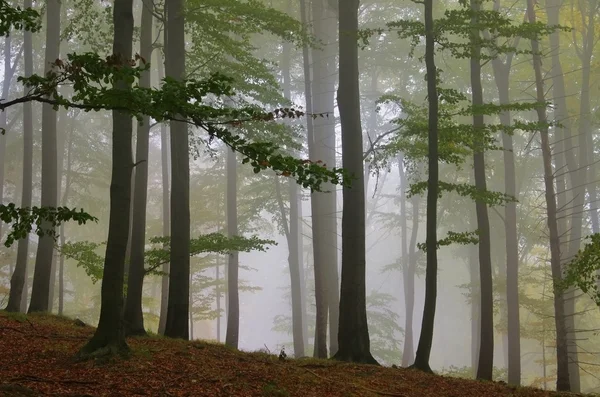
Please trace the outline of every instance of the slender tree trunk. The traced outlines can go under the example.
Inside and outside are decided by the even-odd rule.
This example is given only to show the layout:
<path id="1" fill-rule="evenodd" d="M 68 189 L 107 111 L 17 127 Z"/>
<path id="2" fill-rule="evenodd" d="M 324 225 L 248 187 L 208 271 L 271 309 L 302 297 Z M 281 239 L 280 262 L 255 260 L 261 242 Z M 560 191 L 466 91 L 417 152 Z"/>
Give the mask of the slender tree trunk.
<path id="1" fill-rule="evenodd" d="M 131 240 L 131 253 L 128 280 L 127 297 L 124 312 L 124 319 L 126 327 L 126 335 L 145 335 L 143 312 L 142 305 L 143 285 L 145 273 L 144 265 L 146 234 L 146 216 L 148 181 L 148 161 L 150 126 L 150 116 L 144 116 L 137 126 L 136 155 L 136 165 L 133 201 L 133 220 Z M 142 8 L 140 39 L 141 56 L 143 60 L 150 61 L 152 56 L 153 46 L 153 37 L 152 33 L 153 21 L 153 3 L 149 0 L 144 0 Z M 140 77 L 140 87 L 151 88 L 151 75 L 150 70 L 145 70 Z"/>
<path id="2" fill-rule="evenodd" d="M 319 240 L 317 231 L 322 229 L 321 220 L 318 216 L 317 204 L 314 193 L 311 197 L 311 220 L 313 237 L 312 241 L 314 264 L 315 293 L 316 309 L 316 317 L 314 347 L 314 356 L 320 358 L 327 358 L 326 334 L 327 330 L 327 298 L 324 290 L 325 286 L 325 272 L 320 260 L 322 249 L 322 241 Z M 306 110 L 309 115 L 314 113 L 312 88 L 311 65 L 310 53 L 307 44 L 303 48 L 303 67 L 304 71 Z M 314 140 L 314 121 L 311 117 L 307 117 L 307 140 L 310 160 L 316 160 L 317 155 Z M 301 21 L 305 26 L 308 24 L 306 0 L 300 0 Z"/>
<path id="3" fill-rule="evenodd" d="M 229 302 L 227 318 L 226 345 L 231 347 L 238 348 L 239 338 L 239 257 L 238 251 L 231 251 L 228 256 L 228 286 L 227 293 L 229 297 Z M 228 147 L 227 152 L 227 232 L 230 238 L 238 235 L 237 212 L 237 168 L 236 153 Z"/>
<path id="4" fill-rule="evenodd" d="M 12 61 L 12 36 L 8 35 L 4 37 L 4 69 L 1 98 L 5 101 L 8 97 L 13 75 L 13 71 L 11 67 Z M 0 134 L 0 204 L 3 204 L 4 200 L 5 163 L 6 141 L 7 139 L 6 134 Z M 7 126 L 7 110 L 5 110 L 0 112 L 0 128 L 5 129 Z M 3 222 L 0 222 L 0 240 L 2 237 Z M 24 32 L 30 34 L 30 32 Z"/>
<path id="5" fill-rule="evenodd" d="M 338 236 L 337 221 L 336 187 L 331 184 L 323 184 L 323 192 L 314 192 L 311 197 L 311 205 L 313 224 L 313 238 L 315 261 L 315 272 L 319 274 L 319 280 L 315 279 L 315 284 L 319 286 L 317 315 L 318 319 L 317 324 L 318 344 L 316 344 L 318 357 L 327 357 L 326 324 L 329 317 L 330 354 L 337 352 L 337 340 L 339 317 L 339 284 L 337 268 L 337 240 Z M 325 43 L 324 48 L 312 50 L 313 70 L 313 95 L 312 112 L 319 114 L 327 113 L 327 117 L 318 117 L 313 120 L 313 143 L 314 149 L 310 159 L 314 161 L 320 160 L 331 167 L 335 165 L 335 131 L 334 110 L 335 80 L 335 25 L 332 21 L 335 14 L 329 9 L 325 0 L 313 0 L 312 10 L 314 25 L 314 36 Z M 323 307 L 327 313 L 322 314 Z"/>
<path id="6" fill-rule="evenodd" d="M 407 246 L 408 238 L 408 234 L 406 200 L 406 192 L 408 188 L 408 180 L 404 168 L 404 157 L 401 153 L 398 160 L 401 185 L 401 194 L 400 209 L 401 213 L 402 255 L 402 264 L 404 295 L 405 309 L 404 340 L 404 344 L 402 358 L 402 366 L 407 367 L 414 362 L 414 344 L 413 329 L 414 307 L 415 281 L 416 253 L 416 243 L 419 221 L 419 196 L 414 196 L 411 201 L 412 207 L 412 228 L 410 242 Z"/>
<path id="7" fill-rule="evenodd" d="M 162 208 L 163 236 L 170 236 L 170 180 L 169 155 L 168 124 L 162 123 L 160 128 L 161 146 L 161 159 L 162 181 Z M 169 290 L 169 263 L 164 263 L 162 270 L 165 274 L 161 276 L 161 301 L 158 334 L 164 335 L 166 324 Z M 162 82 L 164 77 L 163 60 L 159 52 L 156 53 L 159 80 Z"/>
<path id="8" fill-rule="evenodd" d="M 300 232 L 300 210 L 301 204 L 298 185 L 295 181 L 289 179 L 289 201 L 290 205 L 289 222 L 289 228 L 287 221 L 278 177 L 274 177 L 277 191 L 279 205 L 288 245 L 288 261 L 290 273 L 290 277 L 292 301 L 292 323 L 294 350 L 294 356 L 297 358 L 304 356 L 305 351 L 303 334 L 302 295 L 300 276 L 300 268 L 303 264 L 300 260 L 300 253 L 302 245 L 302 236 Z M 291 48 L 291 44 L 287 42 L 283 44 L 283 50 L 281 66 L 283 78 L 283 91 L 284 96 L 287 100 L 291 100 L 291 73 L 290 68 Z M 288 0 L 288 11 L 290 7 L 290 3 Z"/>
<path id="9" fill-rule="evenodd" d="M 481 324 L 480 293 L 478 288 L 480 281 L 479 273 L 478 252 L 477 248 L 474 246 L 469 248 L 469 268 L 471 291 L 471 365 L 473 372 L 473 378 L 477 378 L 477 371 L 479 359 Z M 471 222 L 474 226 L 475 221 Z"/>
<path id="10" fill-rule="evenodd" d="M 190 277 L 189 281 L 190 285 L 189 304 L 190 309 L 189 312 L 189 318 L 190 340 L 194 340 L 195 339 L 194 334 L 194 326 L 193 305 L 193 276 L 190 271 Z"/>
<path id="11" fill-rule="evenodd" d="M 506 297 L 508 328 L 507 332 L 508 340 L 508 383 L 512 385 L 519 385 L 521 380 L 520 337 L 518 274 L 519 263 L 518 252 L 517 211 L 515 202 L 505 203 L 505 217 L 504 221 L 506 258 Z M 512 136 L 504 131 L 502 135 L 505 179 L 504 177 L 505 194 L 516 197 L 516 182 L 515 165 Z M 504 105 L 509 104 L 509 74 L 512 62 L 512 53 L 504 63 L 498 58 L 492 60 L 494 75 L 499 97 L 499 104 Z M 511 118 L 509 110 L 500 114 L 500 120 L 503 126 L 510 126 Z"/>
<path id="12" fill-rule="evenodd" d="M 437 208 L 439 175 L 438 154 L 438 108 L 437 75 L 434 48 L 435 44 L 433 14 L 433 0 L 424 0 L 425 46 L 425 59 L 427 80 L 428 114 L 428 180 L 427 203 L 426 239 L 427 257 L 425 288 L 425 298 L 423 316 L 420 336 L 415 358 L 414 367 L 423 371 L 432 372 L 429 362 L 433 338 L 437 293 Z"/>
<path id="13" fill-rule="evenodd" d="M 477 379 L 492 380 L 494 344 L 493 309 L 493 293 L 491 253 L 490 229 L 487 205 L 484 200 L 476 200 L 476 210 L 479 239 L 480 284 L 481 292 L 481 335 Z M 472 51 L 470 63 L 472 96 L 472 102 L 474 106 L 483 106 L 483 91 L 481 81 L 481 61 L 480 32 L 477 26 L 479 22 L 477 15 L 481 7 L 480 0 L 471 0 L 471 8 L 473 15 L 471 22 L 473 26 L 471 34 L 471 45 Z M 484 133 L 484 114 L 474 114 L 473 119 L 473 124 L 475 131 L 474 170 L 475 184 L 478 191 L 482 192 L 486 191 L 485 159 L 483 150 L 483 137 L 478 135 Z"/>
<path id="14" fill-rule="evenodd" d="M 29 254 L 29 234 L 18 242 L 16 265 L 11 278 L 11 286 L 8 304 L 6 310 L 10 312 L 26 312 L 27 294 L 27 266 Z M 33 147 L 33 114 L 31 102 L 24 102 L 23 107 L 23 166 L 21 207 L 31 207 L 32 201 Z M 24 77 L 32 76 L 33 70 L 32 32 L 24 30 Z M 6 36 L 8 44 L 5 48 L 5 77 L 2 97 L 7 99 L 8 89 L 4 90 L 5 86 L 10 83 L 7 65 L 10 65 L 10 36 Z M 3 186 L 3 173 L 4 155 L 2 147 L 5 137 L 1 135 L 0 140 L 0 182 Z M 6 119 L 6 112 L 1 112 L 0 117 L 0 126 Z M 24 4 L 25 9 L 32 7 L 32 0 L 26 0 Z M 24 96 L 28 92 L 28 88 L 24 86 Z M 0 187 L 0 203 L 2 199 L 2 187 Z"/>
<path id="15" fill-rule="evenodd" d="M 79 354 L 83 356 L 97 351 L 111 353 L 128 351 L 125 337 L 123 319 L 123 295 L 125 260 L 127 241 L 129 228 L 131 191 L 131 175 L 133 167 L 132 150 L 132 123 L 130 114 L 117 111 L 113 111 L 112 173 L 110 191 L 110 212 L 108 236 L 101 290 L 101 307 L 99 323 L 95 333 L 91 340 L 82 349 Z M 133 28 L 133 0 L 115 0 L 113 12 L 114 26 L 115 27 L 113 49 L 114 56 L 122 62 L 124 67 L 128 65 L 132 52 Z M 131 87 L 123 80 L 117 82 L 116 89 L 127 90 Z"/>
<path id="16" fill-rule="evenodd" d="M 544 169 L 545 195 L 547 208 L 548 224 L 550 236 L 551 265 L 552 275 L 555 283 L 560 281 L 562 277 L 560 246 L 556 216 L 557 212 L 554 185 L 554 172 L 552 168 L 551 149 L 549 145 L 547 119 L 545 105 L 537 107 L 538 120 L 541 124 L 540 131 Z M 569 373 L 570 372 L 568 355 L 567 332 L 565 325 L 565 309 L 562 291 L 554 286 L 554 300 L 556 335 L 557 363 L 557 391 L 569 391 L 571 387 Z M 533 53 L 533 62 L 535 74 L 537 101 L 541 104 L 545 103 L 545 98 L 539 46 L 537 39 L 531 39 L 531 46 Z M 536 24 L 536 18 L 533 0 L 528 0 L 527 5 L 529 23 Z"/>
<path id="17" fill-rule="evenodd" d="M 171 173 L 172 177 L 171 196 L 171 244 L 168 313 L 165 330 L 165 336 L 189 339 L 189 299 L 190 287 L 189 283 L 190 265 L 189 245 L 190 237 L 189 175 L 189 142 L 187 126 L 184 122 L 171 121 Z M 172 0 L 166 3 L 167 19 L 166 25 L 167 37 L 166 47 L 168 52 L 166 59 L 166 75 L 177 80 L 183 79 L 185 75 L 185 56 L 184 13 L 183 0 Z"/>
<path id="18" fill-rule="evenodd" d="M 221 310 L 221 302 L 220 279 L 220 257 L 217 253 L 215 260 L 216 260 L 216 284 L 215 289 L 216 301 L 217 321 L 216 327 L 217 339 L 216 337 L 217 342 L 221 343 L 221 317 L 222 319 Z"/>
<path id="19" fill-rule="evenodd" d="M 64 157 L 66 137 L 64 132 L 66 128 L 68 113 L 66 110 L 61 112 L 58 119 L 57 138 L 57 205 L 62 204 L 62 181 L 64 165 Z M 53 249 L 53 254 L 51 266 L 51 274 L 49 287 L 48 312 L 52 312 L 54 306 L 57 276 L 57 265 L 59 265 L 60 259 L 60 253 L 55 249 Z M 61 231 L 65 228 L 59 227 L 59 236 Z"/>
<path id="20" fill-rule="evenodd" d="M 73 149 L 73 138 L 75 126 L 73 125 L 69 134 L 67 151 L 65 189 L 62 199 L 62 205 L 67 207 L 71 186 L 72 155 Z M 59 291 L 58 314 L 63 316 L 64 306 L 64 296 L 65 292 L 64 287 L 64 272 L 65 258 L 61 252 L 59 260 Z M 60 229 L 60 242 L 62 248 L 66 241 L 64 224 L 61 224 Z"/>
<path id="21" fill-rule="evenodd" d="M 42 104 L 42 182 L 41 207 L 57 207 L 58 201 L 57 189 L 58 185 L 57 160 L 57 113 L 50 104 Z M 39 238 L 36 257 L 29 312 L 44 312 L 48 310 L 54 243 L 53 237 L 47 234 Z M 52 63 L 59 58 L 60 42 L 60 28 L 61 0 L 48 0 L 46 10 L 47 22 L 45 60 L 45 74 L 52 70 Z M 44 221 L 43 226 L 46 230 L 55 228 L 50 223 Z"/>
<path id="22" fill-rule="evenodd" d="M 284 232 L 288 245 L 288 261 L 290 273 L 292 302 L 292 329 L 294 349 L 294 354 L 296 358 L 304 356 L 304 344 L 302 322 L 301 292 L 299 263 L 297 227 L 298 217 L 298 202 L 293 200 L 297 198 L 297 185 L 294 181 L 290 180 L 290 221 L 288 226 L 287 216 L 282 195 L 279 178 L 275 175 L 275 186 L 276 196 L 283 224 Z M 292 218 L 296 218 L 296 221 L 292 227 Z M 292 229 L 293 226 L 296 230 Z"/>
<path id="23" fill-rule="evenodd" d="M 359 0 L 340 0 L 339 5 L 340 81 L 337 98 L 340 114 L 342 133 L 343 166 L 354 178 L 350 187 L 343 186 L 342 245 L 342 274 L 340 300 L 340 318 L 338 338 L 339 349 L 333 357 L 338 360 L 376 364 L 376 360 L 371 356 L 366 307 L 366 254 L 365 205 L 363 163 L 363 140 L 361 126 L 357 35 L 358 31 L 358 16 Z"/>

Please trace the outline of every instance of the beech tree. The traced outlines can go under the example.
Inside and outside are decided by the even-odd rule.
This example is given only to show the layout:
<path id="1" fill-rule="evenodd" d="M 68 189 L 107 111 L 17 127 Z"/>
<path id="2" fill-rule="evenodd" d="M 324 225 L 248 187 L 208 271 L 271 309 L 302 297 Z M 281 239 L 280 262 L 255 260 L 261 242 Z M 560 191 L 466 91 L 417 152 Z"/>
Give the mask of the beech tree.
<path id="1" fill-rule="evenodd" d="M 58 186 L 57 139 L 57 113 L 51 104 L 43 104 L 42 109 L 42 191 L 41 206 L 50 208 L 57 207 L 58 195 L 57 190 Z M 40 238 L 37 249 L 29 312 L 48 311 L 49 303 L 49 294 L 54 246 L 54 241 L 50 235 L 45 235 Z M 57 0 L 51 0 L 47 2 L 46 17 L 46 30 L 45 70 L 46 75 L 53 70 L 53 62 L 59 58 L 61 1 Z M 46 223 L 45 228 L 50 229 L 56 226 Z"/>

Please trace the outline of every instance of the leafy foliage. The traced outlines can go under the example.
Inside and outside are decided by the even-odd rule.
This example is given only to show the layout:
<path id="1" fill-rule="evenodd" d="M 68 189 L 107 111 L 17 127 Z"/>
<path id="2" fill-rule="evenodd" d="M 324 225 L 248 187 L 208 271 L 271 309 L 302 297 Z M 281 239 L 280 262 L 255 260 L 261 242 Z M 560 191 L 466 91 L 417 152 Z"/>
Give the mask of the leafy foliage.
<path id="1" fill-rule="evenodd" d="M 20 6 L 14 7 L 9 4 L 8 0 L 0 0 L 0 36 L 7 36 L 12 28 L 19 30 L 25 30 L 33 32 L 39 31 L 41 29 L 40 16 L 36 10 L 29 8 L 23 10 Z"/>
<path id="2" fill-rule="evenodd" d="M 255 236 L 248 238 L 240 236 L 235 236 L 230 238 L 219 233 L 211 233 L 190 240 L 190 256 L 211 252 L 224 254 L 232 251 L 249 252 L 253 250 L 266 251 L 268 245 L 275 245 L 274 241 L 259 238 Z M 98 248 L 106 244 L 84 241 L 80 242 L 69 242 L 60 247 L 59 251 L 67 258 L 77 261 L 77 266 L 82 267 L 94 283 L 102 279 L 104 263 L 104 257 L 97 253 Z M 150 239 L 151 243 L 155 244 L 155 247 L 146 250 L 144 257 L 146 266 L 145 270 L 146 274 L 160 275 L 159 267 L 170 261 L 170 237 L 155 237 Z"/>
<path id="3" fill-rule="evenodd" d="M 83 209 L 71 209 L 67 207 L 32 207 L 18 208 L 13 202 L 6 205 L 0 205 L 0 220 L 5 223 L 12 223 L 11 230 L 7 236 L 4 245 L 9 248 L 16 240 L 25 238 L 32 230 L 35 224 L 35 233 L 40 236 L 48 235 L 55 239 L 57 236 L 56 229 L 62 222 L 75 221 L 80 225 L 84 224 L 89 221 L 97 222 L 98 219 L 83 211 Z"/>
<path id="4" fill-rule="evenodd" d="M 133 60 L 123 60 L 111 55 L 104 59 L 94 52 L 80 55 L 69 53 L 67 61 L 55 60 L 55 69 L 44 77 L 37 75 L 29 77 L 19 77 L 19 81 L 31 88 L 28 94 L 10 101 L 0 102 L 0 110 L 19 103 L 34 101 L 52 104 L 56 107 L 77 108 L 87 111 L 97 111 L 102 109 L 127 111 L 139 119 L 143 115 L 148 115 L 157 121 L 174 120 L 184 121 L 206 130 L 210 136 L 209 143 L 216 137 L 243 156 L 243 162 L 250 163 L 256 172 L 269 168 L 285 176 L 293 176 L 304 187 L 319 191 L 322 183 L 351 184 L 351 177 L 341 168 L 328 169 L 319 162 L 299 159 L 278 153 L 278 146 L 271 142 L 254 142 L 233 133 L 225 125 L 237 126 L 250 121 L 272 121 L 276 119 L 304 117 L 305 113 L 295 108 L 280 108 L 268 113 L 256 106 L 228 107 L 221 101 L 208 105 L 203 102 L 209 94 L 220 98 L 233 96 L 232 79 L 217 73 L 208 78 L 200 80 L 192 79 L 181 81 L 166 78 L 161 88 L 145 88 L 135 84 L 131 89 L 121 90 L 114 86 L 117 81 L 125 81 L 132 84 L 149 65 L 138 56 Z M 59 92 L 59 86 L 72 83 L 75 93 L 72 98 L 68 98 Z M 144 66 L 136 66 L 136 60 L 141 60 Z"/>
<path id="5" fill-rule="evenodd" d="M 590 296 L 597 305 L 600 306 L 600 290 L 599 286 L 600 280 L 600 234 L 596 233 L 585 238 L 589 241 L 567 265 L 565 273 L 558 287 L 565 290 L 571 287 L 577 287 Z"/>

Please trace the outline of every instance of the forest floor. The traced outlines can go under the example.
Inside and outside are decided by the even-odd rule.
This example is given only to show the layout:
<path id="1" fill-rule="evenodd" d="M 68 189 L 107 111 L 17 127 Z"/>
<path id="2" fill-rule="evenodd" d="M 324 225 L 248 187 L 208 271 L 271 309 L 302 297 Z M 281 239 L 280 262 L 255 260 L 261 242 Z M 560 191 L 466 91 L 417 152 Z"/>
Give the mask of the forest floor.
<path id="1" fill-rule="evenodd" d="M 138 337 L 127 340 L 132 351 L 129 358 L 115 358 L 107 362 L 87 361 L 78 363 L 73 359 L 77 351 L 94 332 L 94 328 L 76 324 L 74 320 L 48 315 L 35 315 L 9 314 L 0 310 L 0 396 L 22 397 L 29 396 L 226 396 L 269 396 L 274 397 L 297 396 L 366 396 L 440 397 L 555 396 L 559 394 L 525 387 L 513 388 L 501 383 L 477 381 L 426 374 L 413 370 L 341 363 L 328 360 L 302 359 L 280 359 L 276 356 L 263 353 L 247 353 L 228 348 L 220 344 L 198 341 L 190 342 L 159 337 Z"/>

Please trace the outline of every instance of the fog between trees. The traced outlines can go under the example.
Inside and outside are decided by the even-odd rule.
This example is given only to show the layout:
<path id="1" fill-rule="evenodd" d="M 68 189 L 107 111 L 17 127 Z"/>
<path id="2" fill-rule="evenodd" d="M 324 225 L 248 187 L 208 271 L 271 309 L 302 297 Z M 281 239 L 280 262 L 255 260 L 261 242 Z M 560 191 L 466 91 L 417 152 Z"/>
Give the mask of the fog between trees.
<path id="1" fill-rule="evenodd" d="M 34 32 L 9 24 L 1 46 L 0 147 L 0 196 L 4 223 L 0 223 L 2 242 L 14 238 L 14 219 L 31 223 L 9 207 L 81 208 L 97 221 L 49 223 L 49 215 L 40 215 L 42 238 L 33 231 L 0 251 L 0 306 L 10 311 L 50 312 L 80 319 L 99 328 L 80 355 L 127 350 L 125 337 L 150 332 L 183 339 L 212 339 L 237 348 L 387 365 L 414 366 L 418 369 L 551 389 L 594 392 L 599 388 L 598 234 L 597 100 L 598 78 L 596 25 L 600 8 L 598 1 L 440 2 L 329 0 L 272 1 L 138 0 L 92 1 L 84 0 L 0 1 L 2 11 L 16 6 L 41 12 L 41 29 Z M 48 74 L 56 74 L 24 84 L 16 77 Z M 6 11 L 1 26 L 16 16 Z"/>

